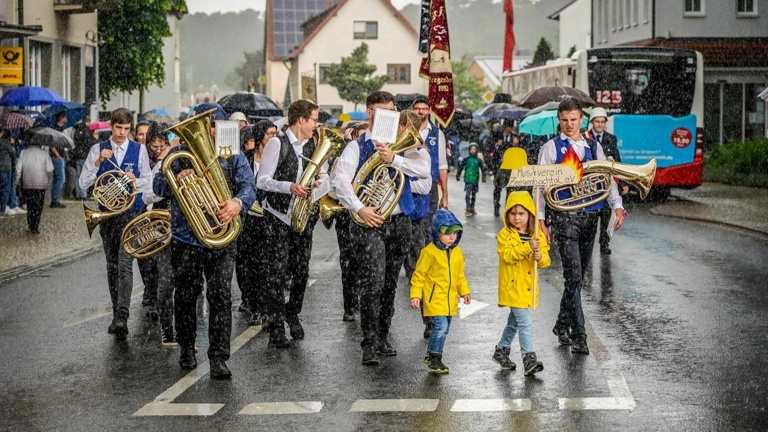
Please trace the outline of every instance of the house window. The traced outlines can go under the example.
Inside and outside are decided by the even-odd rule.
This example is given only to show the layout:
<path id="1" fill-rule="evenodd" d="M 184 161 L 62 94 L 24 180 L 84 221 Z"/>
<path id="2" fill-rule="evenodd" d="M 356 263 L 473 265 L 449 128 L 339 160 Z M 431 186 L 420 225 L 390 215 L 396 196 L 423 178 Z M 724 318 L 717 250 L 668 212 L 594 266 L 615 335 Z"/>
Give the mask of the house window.
<path id="1" fill-rule="evenodd" d="M 753 0 L 737 0 L 737 15 L 742 16 L 757 16 L 757 1 Z"/>
<path id="2" fill-rule="evenodd" d="M 389 84 L 411 84 L 411 64 L 387 64 L 387 73 L 390 78 Z"/>
<path id="3" fill-rule="evenodd" d="M 320 64 L 318 67 L 318 83 L 321 84 L 328 84 L 329 79 L 328 74 L 328 70 L 330 66 L 330 64 Z"/>
<path id="4" fill-rule="evenodd" d="M 704 16 L 704 0 L 684 0 L 684 16 Z"/>
<path id="5" fill-rule="evenodd" d="M 353 25 L 354 39 L 378 39 L 378 23 L 375 21 L 355 21 Z"/>
<path id="6" fill-rule="evenodd" d="M 650 0 L 642 0 L 643 6 L 643 10 L 642 19 L 644 24 L 648 24 L 650 20 L 651 8 Z"/>

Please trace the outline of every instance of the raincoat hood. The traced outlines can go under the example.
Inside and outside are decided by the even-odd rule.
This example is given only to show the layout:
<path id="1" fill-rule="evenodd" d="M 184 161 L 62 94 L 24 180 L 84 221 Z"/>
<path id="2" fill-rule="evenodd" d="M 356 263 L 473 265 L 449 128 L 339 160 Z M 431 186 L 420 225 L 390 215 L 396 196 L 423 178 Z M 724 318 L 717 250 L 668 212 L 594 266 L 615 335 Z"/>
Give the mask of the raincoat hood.
<path id="1" fill-rule="evenodd" d="M 508 195 L 504 209 L 503 216 L 504 214 L 503 221 L 505 228 L 513 228 L 510 224 L 507 216 L 506 215 L 509 210 L 516 205 L 521 205 L 531 213 L 535 218 L 537 213 L 531 195 L 526 191 L 513 191 Z"/>
<path id="2" fill-rule="evenodd" d="M 452 212 L 442 209 L 438 209 L 433 217 L 431 230 L 432 238 L 432 243 L 441 250 L 447 250 L 446 246 L 441 243 L 438 239 L 438 231 L 440 227 L 444 226 L 457 225 L 462 226 L 462 231 L 459 231 L 455 243 L 450 247 L 452 248 L 459 245 L 463 232 L 463 227 L 461 223 Z"/>

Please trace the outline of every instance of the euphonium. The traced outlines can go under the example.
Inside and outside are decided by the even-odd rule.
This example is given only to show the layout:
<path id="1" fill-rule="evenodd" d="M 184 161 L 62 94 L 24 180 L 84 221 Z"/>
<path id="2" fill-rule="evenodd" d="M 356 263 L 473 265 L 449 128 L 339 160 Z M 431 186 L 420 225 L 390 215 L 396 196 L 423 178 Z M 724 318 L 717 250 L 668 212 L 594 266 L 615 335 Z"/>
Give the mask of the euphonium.
<path id="1" fill-rule="evenodd" d="M 590 206 L 608 197 L 611 188 L 612 176 L 635 186 L 639 191 L 641 198 L 645 198 L 651 189 L 656 170 L 656 159 L 651 159 L 648 163 L 641 165 L 635 165 L 619 163 L 609 160 L 595 160 L 583 162 L 583 173 L 582 180 L 576 185 L 555 185 L 547 187 L 545 193 L 545 199 L 550 207 L 559 211 L 576 211 Z M 558 194 L 563 191 L 569 191 L 569 198 L 558 199 Z"/>
<path id="2" fill-rule="evenodd" d="M 90 237 L 95 228 L 100 222 L 120 214 L 128 210 L 134 205 L 136 198 L 136 194 L 133 189 L 130 179 L 123 170 L 118 167 L 109 159 L 105 160 L 114 165 L 116 169 L 105 172 L 97 178 L 94 184 L 93 195 L 97 202 L 106 209 L 105 211 L 89 209 L 83 202 L 83 210 L 87 228 Z"/>
<path id="3" fill-rule="evenodd" d="M 160 252 L 170 245 L 172 236 L 171 227 L 171 220 L 170 211 L 163 209 L 150 210 L 138 216 L 128 223 L 124 229 L 121 236 L 121 244 L 129 255 L 137 259 L 148 258 Z"/>
<path id="4" fill-rule="evenodd" d="M 166 156 L 163 161 L 162 170 L 175 197 L 185 217 L 196 237 L 204 246 L 211 248 L 224 248 L 236 239 L 241 229 L 241 221 L 239 215 L 226 224 L 220 222 L 216 216 L 220 203 L 233 198 L 223 170 L 214 151 L 215 147 L 211 135 L 211 116 L 214 110 L 210 110 L 182 122 L 169 129 L 184 140 L 190 151 L 177 151 Z M 194 169 L 195 174 L 177 181 L 171 165 L 178 159 L 187 159 Z"/>
<path id="5" fill-rule="evenodd" d="M 346 142 L 339 134 L 332 130 L 323 127 L 319 127 L 314 131 L 313 138 L 316 144 L 315 150 L 311 158 L 305 161 L 306 165 L 301 178 L 298 184 L 309 189 L 319 173 L 321 168 L 329 158 L 340 155 L 346 146 Z M 309 192 L 305 198 L 296 197 L 294 200 L 291 221 L 291 225 L 294 231 L 301 232 L 305 230 L 308 220 L 313 210 L 313 205 L 311 193 Z"/>

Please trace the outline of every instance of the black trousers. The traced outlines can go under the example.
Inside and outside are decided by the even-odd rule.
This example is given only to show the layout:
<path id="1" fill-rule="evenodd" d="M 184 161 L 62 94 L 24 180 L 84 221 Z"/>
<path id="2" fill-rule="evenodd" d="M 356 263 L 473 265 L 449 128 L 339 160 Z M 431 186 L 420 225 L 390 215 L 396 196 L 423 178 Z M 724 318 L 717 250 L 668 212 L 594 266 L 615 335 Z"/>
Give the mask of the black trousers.
<path id="1" fill-rule="evenodd" d="M 30 189 L 24 189 L 22 194 L 27 205 L 27 218 L 28 228 L 32 231 L 38 231 L 42 213 L 44 206 L 45 196 L 46 190 Z"/>
<path id="2" fill-rule="evenodd" d="M 601 248 L 607 248 L 610 242 L 610 238 L 607 231 L 609 222 L 612 214 L 613 213 L 609 205 L 606 205 L 599 213 L 599 243 Z"/>
<path id="3" fill-rule="evenodd" d="M 337 215 L 334 222 L 340 254 L 341 280 L 344 312 L 353 312 L 359 309 L 359 285 L 356 272 L 355 257 L 356 251 L 350 233 L 350 224 L 354 223 L 346 210 Z"/>
<path id="4" fill-rule="evenodd" d="M 586 335 L 581 298 L 581 291 L 584 277 L 590 264 L 597 227 L 598 212 L 576 212 L 576 216 L 558 212 L 553 212 L 553 218 L 554 238 L 557 243 L 562 262 L 564 281 L 564 291 L 561 300 L 557 324 L 570 327 L 571 336 Z"/>
<path id="5" fill-rule="evenodd" d="M 126 212 L 107 219 L 100 223 L 99 228 L 106 259 L 106 267 L 108 284 L 114 312 L 116 316 L 123 316 L 127 318 L 129 314 L 130 300 L 133 287 L 133 258 L 125 250 L 121 243 L 122 232 L 127 224 L 138 215 L 138 212 Z"/>
<path id="6" fill-rule="evenodd" d="M 158 279 L 159 277 L 157 264 L 155 256 L 146 258 L 136 260 L 137 262 L 139 270 L 144 286 L 143 299 L 147 299 L 151 301 L 152 305 L 157 305 L 158 299 Z"/>
<path id="7" fill-rule="evenodd" d="M 204 277 L 206 282 L 206 296 L 209 306 L 209 339 L 208 358 L 226 360 L 230 358 L 230 339 L 232 322 L 231 301 L 231 282 L 233 274 L 236 244 L 220 249 L 213 249 L 195 246 L 175 239 L 172 242 L 172 264 L 174 271 L 174 302 L 175 322 L 178 343 L 184 349 L 193 347 L 196 339 L 197 323 L 197 300 L 203 289 Z"/>
<path id="8" fill-rule="evenodd" d="M 262 240 L 266 237 L 264 218 L 259 216 L 246 215 L 243 220 L 243 229 L 238 239 L 235 269 L 238 284 L 241 294 L 242 303 L 246 305 L 251 312 L 256 313 L 264 312 L 264 299 L 263 278 L 266 274 L 265 270 L 267 263 Z"/>
<path id="9" fill-rule="evenodd" d="M 303 300 L 309 274 L 309 262 L 311 257 L 312 239 L 312 234 L 317 220 L 316 216 L 311 217 L 304 232 L 300 233 L 293 232 L 292 228 L 269 212 L 264 213 L 265 235 L 261 247 L 264 251 L 266 262 L 264 285 L 264 304 L 270 323 L 270 329 L 282 329 L 286 318 L 298 316 L 301 312 L 303 305 Z M 289 303 L 284 302 L 285 289 L 289 290 Z"/>
<path id="10" fill-rule="evenodd" d="M 379 340 L 387 338 L 394 313 L 394 302 L 400 268 L 402 267 L 406 252 L 411 240 L 411 222 L 408 216 L 400 214 L 391 217 L 381 226 L 374 229 L 353 224 L 350 231 L 355 243 L 359 258 L 358 263 L 361 293 L 360 298 L 361 326 L 363 340 L 361 344 L 362 348 L 377 347 Z"/>
<path id="11" fill-rule="evenodd" d="M 167 328 L 173 326 L 174 320 L 174 272 L 172 263 L 173 249 L 173 243 L 163 251 L 152 257 L 154 260 L 155 270 L 157 273 L 157 301 L 156 303 L 160 321 L 162 328 Z"/>

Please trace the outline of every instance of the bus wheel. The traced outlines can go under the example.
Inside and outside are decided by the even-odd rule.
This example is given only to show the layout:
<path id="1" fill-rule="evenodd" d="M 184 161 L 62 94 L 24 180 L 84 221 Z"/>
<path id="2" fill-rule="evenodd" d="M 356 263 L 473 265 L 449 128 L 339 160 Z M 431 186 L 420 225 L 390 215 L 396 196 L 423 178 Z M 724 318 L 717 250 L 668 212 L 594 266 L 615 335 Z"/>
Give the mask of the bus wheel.
<path id="1" fill-rule="evenodd" d="M 648 198 L 647 196 L 647 201 L 657 203 L 662 203 L 666 202 L 670 195 L 671 191 L 669 187 L 658 186 L 654 186 L 650 191 Z"/>

